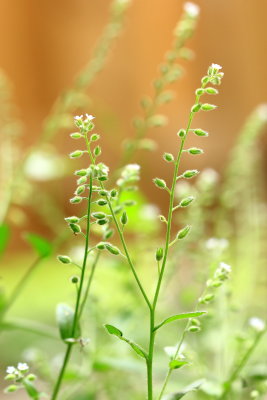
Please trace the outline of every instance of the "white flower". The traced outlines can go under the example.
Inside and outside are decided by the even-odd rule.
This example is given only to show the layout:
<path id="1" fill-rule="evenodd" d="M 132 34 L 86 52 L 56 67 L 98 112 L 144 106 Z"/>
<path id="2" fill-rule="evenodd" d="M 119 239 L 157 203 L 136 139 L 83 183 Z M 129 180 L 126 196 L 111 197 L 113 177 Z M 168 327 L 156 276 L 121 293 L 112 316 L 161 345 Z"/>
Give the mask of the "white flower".
<path id="1" fill-rule="evenodd" d="M 75 115 L 74 120 L 82 120 L 83 119 L 83 115 L 79 115 L 81 116 L 76 116 Z"/>
<path id="2" fill-rule="evenodd" d="M 184 11 L 191 17 L 196 17 L 198 16 L 200 11 L 200 7 L 194 3 L 190 2 L 186 2 L 184 5 Z"/>
<path id="3" fill-rule="evenodd" d="M 95 117 L 91 115 L 86 114 L 86 121 L 90 121 L 94 119 Z"/>
<path id="4" fill-rule="evenodd" d="M 17 370 L 24 372 L 22 371 L 27 371 L 29 368 L 27 364 L 28 363 L 18 363 L 17 369 L 19 369 Z"/>
<path id="5" fill-rule="evenodd" d="M 48 148 L 47 150 L 39 150 L 33 153 L 28 157 L 26 162 L 24 166 L 24 171 L 27 176 L 31 179 L 38 181 L 46 181 L 60 178 L 64 175 L 65 167 L 63 159 L 56 154 Z"/>
<path id="6" fill-rule="evenodd" d="M 215 238 L 210 238 L 206 241 L 205 245 L 208 250 L 221 250 L 221 251 L 226 249 L 227 248 L 229 244 L 228 240 L 223 238 L 219 239 Z"/>
<path id="7" fill-rule="evenodd" d="M 232 269 L 231 266 L 223 262 L 220 262 L 220 268 L 222 271 L 227 273 L 227 274 L 231 273 Z"/>
<path id="8" fill-rule="evenodd" d="M 140 165 L 136 164 L 129 164 L 125 167 L 130 171 L 137 171 L 137 173 L 140 169 Z"/>
<path id="9" fill-rule="evenodd" d="M 12 374 L 16 373 L 16 368 L 13 366 L 8 366 L 6 370 L 7 375 L 8 374 Z"/>
<path id="10" fill-rule="evenodd" d="M 251 319 L 250 317 L 249 323 L 252 328 L 259 332 L 260 332 L 264 331 L 266 327 L 265 322 L 261 319 L 257 317 L 252 317 Z"/>
<path id="11" fill-rule="evenodd" d="M 216 70 L 217 71 L 222 69 L 222 66 L 221 66 L 217 64 L 213 63 L 211 66 L 211 68 Z"/>

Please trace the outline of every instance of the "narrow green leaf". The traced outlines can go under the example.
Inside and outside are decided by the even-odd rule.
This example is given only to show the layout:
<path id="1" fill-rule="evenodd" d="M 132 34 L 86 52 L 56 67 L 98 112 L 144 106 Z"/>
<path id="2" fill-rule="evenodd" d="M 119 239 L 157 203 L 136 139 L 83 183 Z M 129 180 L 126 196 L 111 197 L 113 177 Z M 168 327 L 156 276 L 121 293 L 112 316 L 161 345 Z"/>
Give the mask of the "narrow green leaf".
<path id="1" fill-rule="evenodd" d="M 127 341 L 127 342 L 138 355 L 145 359 L 147 358 L 147 356 L 144 350 L 137 344 L 133 342 L 129 341 Z"/>
<path id="2" fill-rule="evenodd" d="M 123 337 L 123 333 L 117 328 L 114 326 L 109 324 L 105 324 L 104 326 L 108 332 L 108 333 L 116 336 L 120 338 L 121 337 Z"/>
<path id="3" fill-rule="evenodd" d="M 26 233 L 25 236 L 26 241 L 27 241 L 38 254 L 41 258 L 48 257 L 52 252 L 52 244 L 45 239 L 40 236 L 33 233 Z"/>
<path id="4" fill-rule="evenodd" d="M 177 320 L 193 318 L 199 317 L 207 313 L 205 312 L 207 311 L 199 311 L 195 312 L 183 313 L 175 315 L 174 315 L 166 319 L 154 328 L 155 331 L 164 325 Z"/>
<path id="5" fill-rule="evenodd" d="M 36 400 L 40 398 L 40 394 L 39 392 L 33 384 L 33 383 L 26 379 L 24 379 L 23 382 L 23 384 L 25 388 L 27 393 L 31 398 Z"/>
<path id="6" fill-rule="evenodd" d="M 163 397 L 163 400 L 179 400 L 185 396 L 187 394 L 193 391 L 194 391 L 198 390 L 203 383 L 205 379 L 201 379 L 194 382 L 188 386 L 183 389 L 182 391 L 175 393 L 170 394 Z"/>
<path id="7" fill-rule="evenodd" d="M 190 363 L 186 362 L 188 361 L 180 360 L 173 360 L 171 361 L 170 361 L 169 365 L 170 369 L 178 369 Z"/>
<path id="8" fill-rule="evenodd" d="M 61 338 L 65 341 L 65 340 L 73 337 L 72 330 L 73 332 L 74 313 L 73 309 L 69 306 L 65 304 L 61 303 L 63 304 L 58 304 L 56 311 L 56 316 Z M 79 336 L 80 334 L 80 329 L 79 324 L 76 328 L 76 331 L 74 336 L 75 338 Z"/>
<path id="9" fill-rule="evenodd" d="M 5 250 L 10 237 L 10 229 L 7 224 L 3 224 L 1 225 L 0 226 L 0 256 L 3 252 L 4 253 Z"/>

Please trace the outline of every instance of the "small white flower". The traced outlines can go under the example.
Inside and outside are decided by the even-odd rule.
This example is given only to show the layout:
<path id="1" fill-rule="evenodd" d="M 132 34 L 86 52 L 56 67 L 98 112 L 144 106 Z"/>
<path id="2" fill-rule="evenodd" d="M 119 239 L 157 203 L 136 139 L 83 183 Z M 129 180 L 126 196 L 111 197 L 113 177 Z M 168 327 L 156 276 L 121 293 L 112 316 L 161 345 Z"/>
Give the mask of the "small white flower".
<path id="1" fill-rule="evenodd" d="M 139 171 L 140 169 L 140 165 L 136 164 L 129 164 L 125 167 L 130 171 Z"/>
<path id="2" fill-rule="evenodd" d="M 19 369 L 17 370 L 24 372 L 22 371 L 27 371 L 29 369 L 29 365 L 28 367 L 27 363 L 18 363 L 17 369 Z"/>
<path id="3" fill-rule="evenodd" d="M 82 120 L 83 119 L 83 115 L 79 115 L 81 116 L 76 116 L 75 115 L 74 120 Z"/>
<path id="4" fill-rule="evenodd" d="M 264 331 L 266 327 L 265 322 L 261 319 L 257 317 L 252 317 L 251 319 L 250 317 L 249 323 L 252 328 L 259 332 L 260 332 Z"/>
<path id="5" fill-rule="evenodd" d="M 227 239 L 222 238 L 220 239 L 214 238 L 210 238 L 206 241 L 205 245 L 208 250 L 219 250 L 223 251 L 224 250 L 228 247 L 229 243 Z"/>
<path id="6" fill-rule="evenodd" d="M 200 11 L 200 7 L 194 3 L 190 2 L 186 2 L 184 5 L 184 11 L 191 17 L 196 17 L 198 16 Z"/>
<path id="7" fill-rule="evenodd" d="M 6 370 L 7 375 L 8 374 L 12 374 L 16 373 L 16 368 L 13 366 L 8 366 Z"/>
<path id="8" fill-rule="evenodd" d="M 217 71 L 222 69 L 222 66 L 221 66 L 217 64 L 213 63 L 211 66 L 211 68 L 215 69 Z"/>
<path id="9" fill-rule="evenodd" d="M 220 268 L 222 271 L 227 273 L 227 274 L 231 273 L 232 269 L 231 266 L 223 262 L 220 262 Z"/>
<path id="10" fill-rule="evenodd" d="M 86 121 L 90 121 L 94 119 L 95 117 L 91 115 L 87 114 L 86 115 Z"/>

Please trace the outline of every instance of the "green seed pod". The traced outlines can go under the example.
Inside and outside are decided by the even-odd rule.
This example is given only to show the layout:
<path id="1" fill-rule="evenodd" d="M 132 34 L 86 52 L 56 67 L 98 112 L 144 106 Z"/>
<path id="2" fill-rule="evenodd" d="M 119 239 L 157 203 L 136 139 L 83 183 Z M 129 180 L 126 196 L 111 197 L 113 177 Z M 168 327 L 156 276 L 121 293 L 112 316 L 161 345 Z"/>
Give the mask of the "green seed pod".
<path id="1" fill-rule="evenodd" d="M 185 238 L 189 233 L 191 229 L 191 227 L 192 226 L 188 225 L 186 226 L 178 232 L 176 237 L 180 240 Z"/>
<path id="2" fill-rule="evenodd" d="M 16 379 L 17 375 L 16 377 L 16 374 L 12 374 L 14 373 L 10 374 L 7 374 L 4 379 L 4 380 L 8 381 L 12 381 Z"/>
<path id="3" fill-rule="evenodd" d="M 195 104 L 193 107 L 192 105 L 191 112 L 195 112 L 193 113 L 200 111 L 200 110 L 202 106 L 201 104 Z"/>
<path id="4" fill-rule="evenodd" d="M 100 146 L 96 146 L 94 150 L 94 154 L 96 157 L 100 156 L 102 151 L 101 150 Z"/>
<path id="5" fill-rule="evenodd" d="M 70 158 L 78 158 L 82 156 L 84 152 L 81 150 L 77 150 L 69 154 Z"/>
<path id="6" fill-rule="evenodd" d="M 58 261 L 59 261 L 64 264 L 70 264 L 72 262 L 71 258 L 65 255 L 58 255 L 57 257 Z"/>
<path id="7" fill-rule="evenodd" d="M 77 276 L 72 276 L 70 279 L 71 283 L 76 284 L 79 282 L 79 277 Z"/>
<path id="8" fill-rule="evenodd" d="M 195 199 L 195 197 L 193 196 L 189 196 L 186 198 L 182 199 L 179 205 L 181 207 L 186 207 L 190 205 Z"/>
<path id="9" fill-rule="evenodd" d="M 167 187 L 166 183 L 163 179 L 155 178 L 154 177 L 153 181 L 156 186 L 161 189 L 165 189 Z"/>
<path id="10" fill-rule="evenodd" d="M 76 132 L 71 134 L 70 133 L 70 137 L 74 139 L 79 139 L 84 136 L 80 133 L 78 132 Z"/>
<path id="11" fill-rule="evenodd" d="M 73 223 L 69 224 L 70 229 L 72 230 L 74 234 L 77 234 L 81 232 L 81 228 L 78 224 L 74 224 Z"/>
<path id="12" fill-rule="evenodd" d="M 210 111 L 216 109 L 217 107 L 218 106 L 214 105 L 211 104 L 206 103 L 201 105 L 201 110 L 206 111 Z"/>
<path id="13" fill-rule="evenodd" d="M 101 190 L 99 191 L 99 195 L 100 195 L 104 197 L 106 197 L 108 195 L 108 191 L 106 190 Z"/>
<path id="14" fill-rule="evenodd" d="M 80 218 L 79 218 L 75 216 L 70 216 L 72 217 L 66 217 L 65 220 L 67 223 L 75 223 L 79 222 Z"/>
<path id="15" fill-rule="evenodd" d="M 88 170 L 86 169 L 81 169 L 76 171 L 73 173 L 77 176 L 86 176 L 88 172 Z"/>
<path id="16" fill-rule="evenodd" d="M 79 196 L 76 196 L 72 198 L 71 197 L 70 202 L 71 204 L 75 204 L 80 203 L 83 199 L 83 198 Z"/>
<path id="17" fill-rule="evenodd" d="M 99 242 L 96 246 L 97 249 L 100 250 L 104 250 L 105 249 L 106 243 L 104 242 Z"/>
<path id="18" fill-rule="evenodd" d="M 120 204 L 118 207 L 117 205 L 114 209 L 114 213 L 117 214 L 119 214 L 122 210 L 123 208 Z"/>
<path id="19" fill-rule="evenodd" d="M 126 211 L 123 211 L 123 213 L 121 217 L 121 221 L 122 225 L 126 225 L 128 221 L 128 217 Z"/>
<path id="20" fill-rule="evenodd" d="M 108 219 L 99 219 L 98 221 L 97 219 L 97 224 L 102 226 L 103 225 L 107 224 L 109 222 Z"/>
<path id="21" fill-rule="evenodd" d="M 208 304 L 209 303 L 214 299 L 215 295 L 211 293 L 206 295 L 200 300 L 202 300 L 201 302 L 205 304 Z"/>
<path id="22" fill-rule="evenodd" d="M 180 129 L 177 134 L 180 138 L 181 138 L 185 137 L 186 133 L 187 132 L 183 129 Z"/>
<path id="23" fill-rule="evenodd" d="M 165 161 L 169 162 L 173 162 L 174 160 L 174 156 L 170 153 L 164 153 L 163 157 Z"/>
<path id="24" fill-rule="evenodd" d="M 156 254 L 155 256 L 157 261 L 161 261 L 162 257 L 163 259 L 164 251 L 162 247 L 161 247 L 156 250 Z"/>
<path id="25" fill-rule="evenodd" d="M 109 180 L 107 179 L 109 178 L 105 175 L 98 177 L 98 180 L 102 182 L 103 181 Z"/>
<path id="26" fill-rule="evenodd" d="M 191 319 L 191 325 L 194 326 L 200 326 L 201 324 L 199 320 L 197 319 Z"/>
<path id="27" fill-rule="evenodd" d="M 119 255 L 120 253 L 119 249 L 115 246 L 111 245 L 112 244 L 107 243 L 105 246 L 108 251 L 112 254 L 115 255 Z"/>
<path id="28" fill-rule="evenodd" d="M 94 212 L 90 215 L 94 218 L 97 219 L 104 219 L 106 216 L 106 214 L 102 212 Z"/>
<path id="29" fill-rule="evenodd" d="M 5 390 L 5 393 L 10 393 L 14 392 L 18 390 L 18 386 L 14 385 L 12 385 L 8 386 Z"/>
<path id="30" fill-rule="evenodd" d="M 108 239 L 112 237 L 114 233 L 114 230 L 112 229 L 108 229 L 104 234 L 104 239 Z"/>
<path id="31" fill-rule="evenodd" d="M 110 194 L 112 198 L 116 197 L 118 193 L 116 189 L 112 189 L 110 193 Z"/>
<path id="32" fill-rule="evenodd" d="M 205 152 L 201 149 L 197 148 L 190 148 L 189 150 L 188 148 L 188 153 L 189 153 L 193 155 L 197 155 L 202 154 Z"/>
<path id="33" fill-rule="evenodd" d="M 77 180 L 77 184 L 79 185 L 82 185 L 86 183 L 87 181 L 87 176 L 83 176 L 81 177 Z"/>
<path id="34" fill-rule="evenodd" d="M 207 137 L 209 135 L 208 132 L 205 131 L 201 129 L 197 129 L 193 130 L 194 134 L 198 135 L 196 136 Z"/>
<path id="35" fill-rule="evenodd" d="M 28 374 L 26 377 L 26 379 L 27 379 L 31 382 L 35 381 L 37 379 L 36 375 L 32 374 Z"/>
<path id="36" fill-rule="evenodd" d="M 201 82 L 204 84 L 208 83 L 210 79 L 209 76 L 206 76 L 202 78 Z"/>
<path id="37" fill-rule="evenodd" d="M 155 115 L 154 115 L 148 119 L 148 125 L 151 127 L 160 127 L 165 126 L 168 122 L 168 120 L 166 116 L 159 114 Z"/>
<path id="38" fill-rule="evenodd" d="M 100 136 L 101 135 L 96 134 L 92 134 L 90 138 L 91 143 L 92 142 L 96 142 L 95 141 L 99 140 Z"/>
<path id="39" fill-rule="evenodd" d="M 204 94 L 205 93 L 205 89 L 199 88 L 198 88 L 195 93 L 197 96 L 200 96 Z"/>
<path id="40" fill-rule="evenodd" d="M 205 89 L 205 91 L 208 95 L 209 94 L 215 95 L 219 93 L 218 90 L 212 87 L 209 87 Z"/>
<path id="41" fill-rule="evenodd" d="M 133 206 L 137 204 L 136 201 L 132 200 L 127 200 L 123 203 L 126 207 L 130 207 Z"/>
<path id="42" fill-rule="evenodd" d="M 190 326 L 188 329 L 189 332 L 195 333 L 200 332 L 201 328 L 197 326 Z"/>
<path id="43" fill-rule="evenodd" d="M 103 199 L 101 199 L 97 201 L 96 204 L 100 206 L 103 206 L 107 205 L 107 201 Z"/>
<path id="44" fill-rule="evenodd" d="M 199 171 L 197 170 L 186 170 L 182 175 L 183 177 L 188 179 L 192 178 L 198 174 L 199 174 Z"/>
<path id="45" fill-rule="evenodd" d="M 81 185 L 80 187 L 79 185 L 75 192 L 76 195 L 78 195 L 82 194 L 85 190 L 86 189 L 84 185 Z"/>

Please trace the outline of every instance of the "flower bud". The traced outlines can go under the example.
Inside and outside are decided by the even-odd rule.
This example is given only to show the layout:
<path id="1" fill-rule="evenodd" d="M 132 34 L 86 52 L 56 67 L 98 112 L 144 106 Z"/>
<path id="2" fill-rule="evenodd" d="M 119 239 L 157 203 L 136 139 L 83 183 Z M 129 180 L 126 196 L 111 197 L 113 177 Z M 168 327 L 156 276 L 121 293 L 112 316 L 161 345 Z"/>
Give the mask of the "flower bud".
<path id="1" fill-rule="evenodd" d="M 106 214 L 102 212 L 94 212 L 90 215 L 94 218 L 97 219 L 104 219 L 106 216 Z"/>
<path id="2" fill-rule="evenodd" d="M 177 134 L 180 138 L 181 138 L 185 137 L 186 133 L 187 132 L 183 129 L 180 129 Z"/>
<path id="3" fill-rule="evenodd" d="M 163 259 L 164 251 L 162 247 L 161 247 L 156 250 L 156 254 L 155 256 L 157 261 L 161 261 L 162 257 Z"/>
<path id="4" fill-rule="evenodd" d="M 206 111 L 210 111 L 216 109 L 217 107 L 218 106 L 214 105 L 211 104 L 206 103 L 201 105 L 201 110 Z"/>
<path id="5" fill-rule="evenodd" d="M 155 178 L 154 177 L 153 181 L 156 186 L 161 189 L 165 189 L 167 185 L 166 186 L 166 182 L 163 179 Z"/>
<path id="6" fill-rule="evenodd" d="M 101 219 L 97 220 L 97 224 L 102 226 L 103 225 L 107 224 L 109 222 L 108 219 L 104 218 L 105 219 Z"/>
<path id="7" fill-rule="evenodd" d="M 83 199 L 82 197 L 78 196 L 74 196 L 74 197 L 70 199 L 70 203 L 72 204 L 76 204 L 81 202 Z"/>
<path id="8" fill-rule="evenodd" d="M 195 199 L 195 197 L 191 196 L 188 197 L 183 199 L 182 199 L 179 205 L 181 207 L 186 207 L 190 205 Z"/>
<path id="9" fill-rule="evenodd" d="M 100 250 L 104 250 L 105 249 L 106 243 L 104 242 L 99 242 L 96 246 L 97 249 Z"/>
<path id="10" fill-rule="evenodd" d="M 114 230 L 112 229 L 108 229 L 104 234 L 104 239 L 108 239 L 112 237 L 114 233 Z"/>
<path id="11" fill-rule="evenodd" d="M 76 284 L 79 282 L 79 277 L 77 276 L 73 276 L 70 278 L 71 282 L 71 283 Z"/>
<path id="12" fill-rule="evenodd" d="M 96 134 L 92 134 L 90 138 L 90 141 L 94 142 L 95 141 L 99 140 L 100 136 L 101 135 Z"/>
<path id="13" fill-rule="evenodd" d="M 202 105 L 200 104 L 196 104 L 192 106 L 191 111 L 191 112 L 195 112 L 194 113 L 199 111 L 201 109 Z"/>
<path id="14" fill-rule="evenodd" d="M 67 223 L 75 223 L 79 222 L 80 218 L 79 218 L 75 216 L 70 216 L 72 217 L 66 217 L 65 220 Z"/>
<path id="15" fill-rule="evenodd" d="M 197 136 L 206 137 L 208 136 L 208 132 L 205 131 L 201 129 L 194 129 L 193 131 Z"/>
<path id="16" fill-rule="evenodd" d="M 58 255 L 57 257 L 58 261 L 59 261 L 64 264 L 70 264 L 72 262 L 71 258 L 65 255 Z"/>
<path id="17" fill-rule="evenodd" d="M 200 327 L 196 326 L 190 326 L 188 329 L 189 332 L 196 333 L 200 331 L 202 329 Z"/>
<path id="18" fill-rule="evenodd" d="M 111 197 L 113 198 L 117 196 L 117 190 L 116 189 L 112 189 L 110 193 Z"/>
<path id="19" fill-rule="evenodd" d="M 81 169 L 76 171 L 73 173 L 77 176 L 86 176 L 88 172 L 87 169 Z"/>
<path id="20" fill-rule="evenodd" d="M 205 93 L 205 89 L 199 88 L 198 88 L 195 93 L 196 93 L 197 96 L 200 96 L 204 94 Z"/>
<path id="21" fill-rule="evenodd" d="M 191 148 L 187 150 L 188 152 L 189 153 L 193 155 L 196 155 L 203 154 L 203 150 L 198 148 Z"/>
<path id="22" fill-rule="evenodd" d="M 106 190 L 101 190 L 100 192 L 99 190 L 99 195 L 106 197 L 108 195 L 108 191 Z"/>
<path id="23" fill-rule="evenodd" d="M 14 392 L 18 390 L 18 386 L 14 385 L 12 385 L 8 386 L 5 390 L 5 393 L 10 393 Z"/>
<path id="24" fill-rule="evenodd" d="M 86 183 L 87 181 L 87 176 L 83 176 L 81 177 L 77 180 L 77 184 L 79 185 L 82 185 Z"/>
<path id="25" fill-rule="evenodd" d="M 209 94 L 215 95 L 219 93 L 218 90 L 212 87 L 209 87 L 205 89 L 205 91 L 208 95 Z"/>
<path id="26" fill-rule="evenodd" d="M 70 229 L 72 230 L 74 234 L 77 234 L 81 232 L 81 227 L 77 224 L 72 223 L 70 224 L 69 225 Z"/>
<path id="27" fill-rule="evenodd" d="M 79 185 L 75 192 L 76 195 L 78 195 L 82 194 L 85 190 L 85 186 L 83 185 L 80 186 Z"/>
<path id="28" fill-rule="evenodd" d="M 192 226 L 188 225 L 186 226 L 178 232 L 176 236 L 178 240 L 184 239 L 189 233 L 191 229 L 191 227 Z"/>
<path id="29" fill-rule="evenodd" d="M 94 150 L 94 154 L 96 157 L 100 156 L 102 151 L 101 150 L 100 146 L 96 146 Z"/>
<path id="30" fill-rule="evenodd" d="M 174 160 L 174 156 L 170 153 L 164 153 L 163 157 L 165 161 L 169 162 L 173 162 Z"/>
<path id="31" fill-rule="evenodd" d="M 122 225 L 126 225 L 128 221 L 128 217 L 126 211 L 123 211 L 123 213 L 121 217 L 121 221 Z"/>
<path id="32" fill-rule="evenodd" d="M 107 205 L 107 201 L 103 199 L 101 199 L 97 201 L 96 204 L 100 206 L 103 206 Z"/>
<path id="33" fill-rule="evenodd" d="M 71 134 L 70 133 L 71 138 L 75 139 L 79 139 L 84 136 L 80 133 L 78 132 L 76 132 Z"/>
<path id="34" fill-rule="evenodd" d="M 27 380 L 31 381 L 31 382 L 36 380 L 37 379 L 36 375 L 35 375 L 31 373 L 32 374 L 29 374 L 26 376 Z"/>
<path id="35" fill-rule="evenodd" d="M 185 178 L 189 179 L 197 175 L 198 173 L 199 175 L 199 171 L 197 170 L 187 170 L 181 175 Z"/>
<path id="36" fill-rule="evenodd" d="M 108 251 L 112 254 L 115 255 L 119 255 L 120 253 L 119 249 L 115 246 L 111 245 L 112 244 L 107 243 L 105 246 Z"/>
<path id="37" fill-rule="evenodd" d="M 84 152 L 81 150 L 77 150 L 69 154 L 70 158 L 78 158 L 82 156 Z"/>

